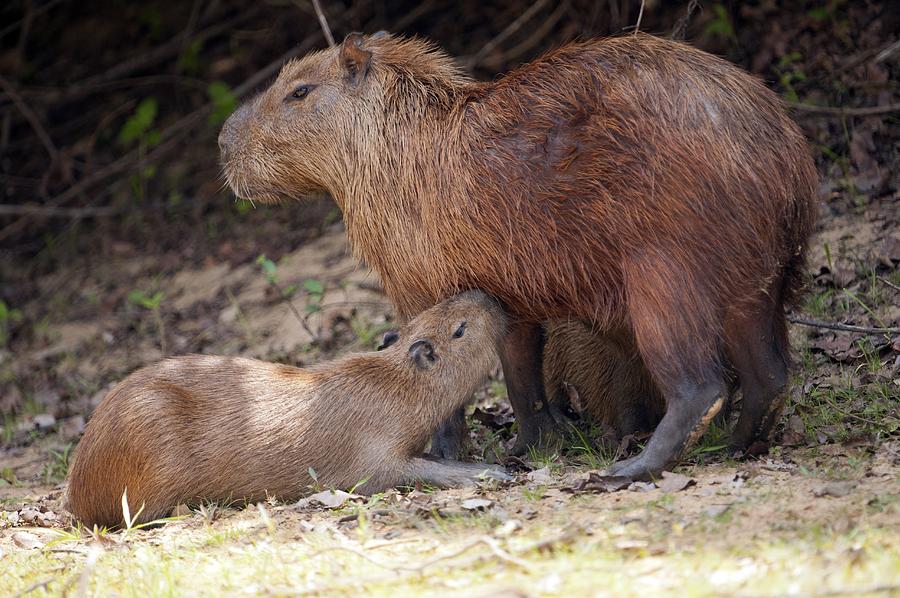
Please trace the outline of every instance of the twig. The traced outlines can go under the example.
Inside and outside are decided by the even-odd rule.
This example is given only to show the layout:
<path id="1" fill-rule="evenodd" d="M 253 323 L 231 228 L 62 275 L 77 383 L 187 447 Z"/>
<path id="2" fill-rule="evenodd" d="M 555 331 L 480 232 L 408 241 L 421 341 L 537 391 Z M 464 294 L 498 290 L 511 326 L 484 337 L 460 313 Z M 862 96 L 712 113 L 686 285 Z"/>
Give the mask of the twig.
<path id="1" fill-rule="evenodd" d="M 550 30 L 554 27 L 559 20 L 569 9 L 570 5 L 568 0 L 562 0 L 556 10 L 537 28 L 533 30 L 529 37 L 517 45 L 505 51 L 504 56 L 507 61 L 514 59 L 531 49 L 535 45 L 542 41 Z"/>
<path id="2" fill-rule="evenodd" d="M 468 61 L 469 69 L 478 64 L 486 56 L 524 25 L 528 21 L 540 10 L 546 5 L 548 0 L 537 0 L 524 12 L 496 36 L 489 41 L 473 56 Z"/>
<path id="3" fill-rule="evenodd" d="M 815 114 L 820 114 L 838 116 L 867 116 L 884 114 L 894 112 L 900 112 L 900 103 L 891 104 L 879 106 L 853 108 L 851 107 L 841 107 L 819 106 L 809 104 L 793 102 L 788 102 L 787 105 L 794 110 Z"/>
<path id="4" fill-rule="evenodd" d="M 634 34 L 636 35 L 639 31 L 644 11 L 645 5 L 645 1 L 641 0 L 640 9 L 639 7 L 639 12 L 636 23 L 634 27 Z"/>
<path id="5" fill-rule="evenodd" d="M 900 49 L 900 39 L 898 39 L 876 55 L 873 61 L 876 64 L 885 60 Z"/>
<path id="6" fill-rule="evenodd" d="M 323 11 L 322 10 L 319 0 L 311 0 L 316 13 L 326 40 L 330 47 L 335 47 L 335 41 Z"/>
<path id="7" fill-rule="evenodd" d="M 877 279 L 878 280 L 883 283 L 897 291 L 900 291 L 900 286 L 897 285 L 893 283 L 882 277 L 878 276 Z"/>
<path id="8" fill-rule="evenodd" d="M 790 314 L 786 314 L 787 321 L 797 324 L 813 327 L 833 330 L 862 333 L 875 334 L 895 334 L 900 333 L 900 328 L 880 327 L 867 327 L 837 323 L 826 322 L 820 320 L 804 318 Z"/>
<path id="9" fill-rule="evenodd" d="M 55 578 L 48 578 L 48 579 L 35 583 L 18 592 L 11 597 L 13 598 L 19 598 L 36 590 L 45 587 L 55 580 Z"/>
<path id="10" fill-rule="evenodd" d="M 0 204 L 0 216 L 9 215 L 15 215 L 20 216 L 24 215 L 35 216 L 50 218 L 57 218 L 80 219 L 94 217 L 104 217 L 113 215 L 123 211 L 118 208 L 112 206 L 82 207 L 75 208 L 55 207 L 43 205 L 30 205 Z"/>
<path id="11" fill-rule="evenodd" d="M 501 548 L 495 540 L 487 536 L 483 536 L 457 550 L 431 559 L 416 565 L 395 565 L 384 563 L 372 558 L 363 552 L 354 548 L 346 546 L 338 546 L 322 549 L 310 555 L 311 558 L 333 551 L 345 551 L 355 555 L 381 568 L 397 572 L 403 571 L 408 572 L 420 572 L 432 566 L 462 555 L 480 545 L 486 545 L 498 559 L 516 566 L 526 571 L 531 569 L 526 562 L 513 556 Z"/>
<path id="12" fill-rule="evenodd" d="M 51 160 L 51 169 L 57 163 L 59 152 L 36 113 L 27 104 L 11 83 L 5 78 L 0 75 L 0 86 L 15 105 L 19 111 L 29 124 L 45 148 Z"/>
<path id="13" fill-rule="evenodd" d="M 699 7 L 699 0 L 690 0 L 688 3 L 685 14 L 675 23 L 670 38 L 674 40 L 684 40 L 690 20 L 694 12 Z"/>

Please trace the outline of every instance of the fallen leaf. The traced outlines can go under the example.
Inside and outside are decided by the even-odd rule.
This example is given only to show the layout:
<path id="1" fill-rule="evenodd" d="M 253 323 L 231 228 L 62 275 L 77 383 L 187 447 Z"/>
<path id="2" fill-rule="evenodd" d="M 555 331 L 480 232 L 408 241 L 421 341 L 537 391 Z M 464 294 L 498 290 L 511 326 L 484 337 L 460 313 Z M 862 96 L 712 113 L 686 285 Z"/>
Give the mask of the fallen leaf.
<path id="1" fill-rule="evenodd" d="M 538 484 L 543 484 L 550 483 L 552 479 L 549 467 L 545 467 L 530 472 L 526 475 L 526 479 L 531 482 Z"/>
<path id="2" fill-rule="evenodd" d="M 494 536 L 502 538 L 508 537 L 523 527 L 520 521 L 515 519 L 509 519 L 494 530 Z"/>
<path id="3" fill-rule="evenodd" d="M 813 489 L 813 494 L 817 497 L 824 497 L 828 496 L 833 497 L 843 497 L 849 494 L 858 484 L 858 482 L 851 480 L 843 481 L 830 482 L 821 487 Z"/>
<path id="4" fill-rule="evenodd" d="M 666 471 L 663 471 L 661 480 L 657 482 L 658 487 L 666 493 L 680 491 L 696 483 L 693 479 L 687 476 Z"/>
<path id="5" fill-rule="evenodd" d="M 479 498 L 473 498 L 465 500 L 461 503 L 462 508 L 468 510 L 485 510 L 493 505 L 493 501 L 487 499 Z"/>
<path id="6" fill-rule="evenodd" d="M 306 508 L 317 504 L 325 507 L 331 509 L 337 508 L 343 505 L 347 501 L 355 498 L 359 498 L 359 495 L 349 493 L 339 490 L 327 490 L 312 495 L 297 502 L 296 506 L 300 508 Z"/>
<path id="7" fill-rule="evenodd" d="M 12 535 L 13 542 L 20 548 L 28 550 L 41 548 L 46 544 L 35 535 L 29 532 L 21 531 Z"/>
<path id="8" fill-rule="evenodd" d="M 730 504 L 713 504 L 706 508 L 704 511 L 705 514 L 711 517 L 717 517 L 723 514 L 730 508 Z"/>
<path id="9" fill-rule="evenodd" d="M 628 487 L 628 491 L 639 492 L 646 492 L 651 491 L 657 488 L 656 484 L 652 482 L 645 482 L 638 481 L 631 483 Z"/>
<path id="10" fill-rule="evenodd" d="M 575 492 L 589 492 L 602 493 L 619 491 L 628 488 L 632 482 L 631 478 L 622 476 L 612 476 L 604 475 L 594 472 L 589 472 L 585 478 L 578 480 L 572 490 Z"/>

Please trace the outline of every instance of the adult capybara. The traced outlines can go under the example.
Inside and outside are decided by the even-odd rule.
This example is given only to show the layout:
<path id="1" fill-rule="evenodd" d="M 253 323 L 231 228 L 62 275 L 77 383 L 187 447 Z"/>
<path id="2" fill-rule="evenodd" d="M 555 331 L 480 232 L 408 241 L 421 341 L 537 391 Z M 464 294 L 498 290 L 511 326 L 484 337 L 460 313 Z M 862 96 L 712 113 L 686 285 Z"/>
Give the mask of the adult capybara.
<path id="1" fill-rule="evenodd" d="M 261 500 L 271 496 L 286 500 L 298 497 L 314 483 L 309 470 L 314 470 L 319 485 L 370 492 L 419 480 L 442 487 L 469 484 L 482 474 L 505 478 L 503 472 L 485 465 L 422 458 L 422 452 L 435 428 L 470 397 L 496 361 L 496 346 L 503 334 L 505 317 L 499 305 L 481 292 L 469 291 L 425 311 L 401 329 L 394 345 L 380 352 L 353 354 L 305 369 L 235 357 L 189 356 L 171 358 L 137 371 L 115 387 L 96 409 L 76 450 L 69 478 L 66 507 L 86 525 L 119 525 L 123 520 L 121 498 L 126 488 L 131 514 L 143 507 L 139 521 L 155 520 L 178 504 L 200 501 Z"/>
<path id="2" fill-rule="evenodd" d="M 612 466 L 612 473 L 635 477 L 661 471 L 699 435 L 724 401 L 723 361 L 731 362 L 743 388 L 743 409 L 732 438 L 737 448 L 768 436 L 787 381 L 788 343 L 783 308 L 794 300 L 803 277 L 804 246 L 814 223 L 816 176 L 807 145 L 777 96 L 758 80 L 725 61 L 684 44 L 641 34 L 567 44 L 491 83 L 474 83 L 428 42 L 379 34 L 367 37 L 352 33 L 338 46 L 288 63 L 271 87 L 233 113 L 219 137 L 226 178 L 237 196 L 272 202 L 327 190 L 341 207 L 353 251 L 378 272 L 400 315 L 409 316 L 462 289 L 480 288 L 499 299 L 512 317 L 500 354 L 519 428 L 517 449 L 533 443 L 554 426 L 542 389 L 542 321 L 574 319 L 615 335 L 630 335 L 666 402 L 667 412 L 639 457 Z"/>
<path id="3" fill-rule="evenodd" d="M 568 406 L 580 415 L 585 415 L 593 422 L 611 427 L 618 438 L 640 431 L 651 431 L 665 414 L 665 401 L 653 382 L 629 336 L 619 338 L 594 332 L 588 324 L 576 321 L 551 322 L 546 327 L 546 341 L 544 347 L 544 385 L 549 403 L 562 407 Z"/>

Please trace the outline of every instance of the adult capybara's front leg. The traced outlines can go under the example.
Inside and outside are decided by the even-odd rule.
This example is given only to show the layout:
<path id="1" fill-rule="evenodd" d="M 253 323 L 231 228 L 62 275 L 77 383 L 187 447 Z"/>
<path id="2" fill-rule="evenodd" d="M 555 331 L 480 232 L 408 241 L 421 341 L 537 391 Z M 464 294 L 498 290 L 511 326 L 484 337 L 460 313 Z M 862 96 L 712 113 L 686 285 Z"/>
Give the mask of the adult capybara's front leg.
<path id="1" fill-rule="evenodd" d="M 454 459 L 458 457 L 462 451 L 468 429 L 465 419 L 465 407 L 461 407 L 435 431 L 432 437 L 431 446 L 429 453 L 433 457 L 441 459 Z"/>
<path id="2" fill-rule="evenodd" d="M 543 381 L 543 355 L 544 333 L 542 325 L 526 323 L 517 323 L 509 326 L 506 336 L 500 347 L 499 351 L 510 402 L 515 414 L 518 428 L 517 439 L 511 453 L 518 455 L 524 454 L 528 448 L 552 441 L 559 436 L 559 426 L 551 413 L 550 407 L 546 399 Z"/>

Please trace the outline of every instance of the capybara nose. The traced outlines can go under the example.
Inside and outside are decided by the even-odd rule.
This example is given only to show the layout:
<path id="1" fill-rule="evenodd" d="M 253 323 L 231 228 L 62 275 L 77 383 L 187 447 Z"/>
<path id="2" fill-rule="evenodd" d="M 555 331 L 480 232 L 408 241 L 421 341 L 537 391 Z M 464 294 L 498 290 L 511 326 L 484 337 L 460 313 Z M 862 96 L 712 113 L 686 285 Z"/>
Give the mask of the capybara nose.
<path id="1" fill-rule="evenodd" d="M 218 137 L 218 145 L 223 160 L 229 151 L 233 151 L 235 144 L 240 141 L 240 131 L 244 122 L 247 120 L 250 110 L 249 104 L 244 104 L 237 109 L 224 123 Z"/>
<path id="2" fill-rule="evenodd" d="M 414 342 L 409 349 L 410 356 L 416 365 L 422 369 L 427 369 L 435 362 L 437 358 L 435 354 L 433 345 L 427 340 L 421 339 Z"/>

